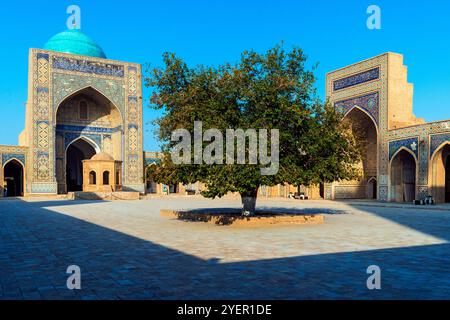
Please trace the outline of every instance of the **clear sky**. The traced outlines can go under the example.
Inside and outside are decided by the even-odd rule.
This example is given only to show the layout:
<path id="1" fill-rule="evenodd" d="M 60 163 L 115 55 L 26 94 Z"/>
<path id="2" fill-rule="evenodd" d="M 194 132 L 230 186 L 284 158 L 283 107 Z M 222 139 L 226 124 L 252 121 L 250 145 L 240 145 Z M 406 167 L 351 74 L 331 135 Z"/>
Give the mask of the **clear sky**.
<path id="1" fill-rule="evenodd" d="M 175 52 L 192 65 L 199 64 L 212 65 L 236 61 L 243 50 L 250 49 L 262 52 L 284 40 L 285 47 L 300 46 L 309 55 L 311 64 L 319 61 L 317 89 L 320 95 L 324 96 L 324 76 L 327 72 L 388 51 L 403 53 L 409 72 L 409 81 L 415 84 L 414 105 L 415 114 L 429 121 L 450 119 L 450 0 L 417 1 L 387 0 L 345 0 L 335 1 L 313 0 L 233 0 L 203 1 L 189 0 L 139 1 L 67 0 L 41 1 L 12 1 L 2 2 L 0 9 L 1 48 L 0 53 L 1 74 L 0 78 L 1 144 L 17 145 L 17 136 L 23 130 L 27 88 L 28 48 L 42 48 L 50 37 L 66 28 L 66 8 L 72 4 L 80 5 L 82 12 L 82 31 L 96 41 L 104 50 L 108 58 L 161 66 L 161 54 L 166 51 Z M 381 8 L 382 30 L 370 30 L 366 27 L 367 7 L 375 3 Z M 159 150 L 159 144 L 153 134 L 151 125 L 147 125 L 144 137 L 146 150 Z M 149 92 L 144 90 L 144 119 L 146 123 L 157 117 L 157 112 L 147 109 Z"/>

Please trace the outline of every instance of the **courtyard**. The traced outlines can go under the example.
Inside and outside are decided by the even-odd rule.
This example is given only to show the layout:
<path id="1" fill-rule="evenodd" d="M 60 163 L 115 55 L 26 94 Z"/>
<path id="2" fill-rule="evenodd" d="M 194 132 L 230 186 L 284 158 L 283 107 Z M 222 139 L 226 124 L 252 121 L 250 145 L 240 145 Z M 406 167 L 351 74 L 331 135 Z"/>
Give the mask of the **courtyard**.
<path id="1" fill-rule="evenodd" d="M 237 228 L 169 219 L 159 216 L 160 209 L 179 209 L 240 207 L 239 199 L 209 199 L 180 197 L 157 197 L 149 200 L 108 202 L 102 201 L 30 200 L 13 199 L 0 201 L 0 299 L 346 299 L 448 299 L 450 295 L 450 210 L 435 210 L 420 208 L 381 207 L 370 202 L 357 204 L 351 202 L 305 201 L 286 199 L 258 199 L 258 208 L 279 208 L 302 212 L 321 212 L 325 214 L 325 224 L 319 225 Z M 66 268 L 74 264 L 81 268 L 81 290 L 68 290 Z M 381 268 L 381 290 L 368 290 L 366 268 L 374 264 Z"/>

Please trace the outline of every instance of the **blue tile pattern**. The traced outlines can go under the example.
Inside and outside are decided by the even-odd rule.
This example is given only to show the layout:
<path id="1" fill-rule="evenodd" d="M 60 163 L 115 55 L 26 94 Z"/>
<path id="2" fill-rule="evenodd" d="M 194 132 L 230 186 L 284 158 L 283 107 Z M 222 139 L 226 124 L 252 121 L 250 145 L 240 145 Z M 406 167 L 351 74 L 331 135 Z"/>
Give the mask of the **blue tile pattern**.
<path id="1" fill-rule="evenodd" d="M 392 141 L 389 142 L 389 160 L 392 160 L 392 158 L 399 149 L 403 147 L 409 150 L 414 153 L 417 159 L 418 159 L 418 154 L 419 144 L 418 137 L 413 137 L 415 138 L 409 138 L 400 140 Z"/>
<path id="2" fill-rule="evenodd" d="M 380 70 L 378 66 L 377 68 L 376 68 L 359 73 L 345 78 L 339 79 L 333 82 L 333 87 L 334 91 L 340 90 L 353 86 L 357 85 L 374 80 L 379 79 L 380 74 Z"/>
<path id="3" fill-rule="evenodd" d="M 48 61 L 49 59 L 49 54 L 41 53 L 37 53 L 37 59 L 44 59 Z"/>
<path id="4" fill-rule="evenodd" d="M 111 76 L 118 77 L 124 77 L 124 67 L 120 65 L 117 65 L 105 63 L 101 63 L 93 61 L 75 59 L 58 56 L 54 56 L 53 59 L 53 68 L 58 69 L 69 71 L 74 71 L 92 74 Z"/>
<path id="5" fill-rule="evenodd" d="M 355 97 L 350 99 L 338 101 L 334 104 L 336 109 L 344 114 L 348 113 L 353 107 L 357 106 L 364 110 L 370 115 L 377 125 L 379 124 L 379 95 L 378 91 L 373 93 L 368 94 L 361 96 Z"/>
<path id="6" fill-rule="evenodd" d="M 84 132 L 105 133 L 114 133 L 122 130 L 122 126 L 119 126 L 115 128 L 91 127 L 93 126 L 83 126 L 63 125 L 56 125 L 56 130 L 60 132 L 62 131 L 79 132 L 84 133 Z"/>
<path id="7" fill-rule="evenodd" d="M 92 140 L 97 144 L 99 148 L 102 148 L 102 135 L 98 134 L 93 134 L 77 132 L 68 132 L 64 134 L 64 141 L 65 149 L 72 142 L 76 139 L 83 136 L 88 138 Z"/>
<path id="8" fill-rule="evenodd" d="M 2 166 L 3 166 L 9 161 L 12 159 L 16 159 L 18 160 L 24 165 L 26 164 L 25 159 L 25 155 L 23 154 L 2 154 Z"/>
<path id="9" fill-rule="evenodd" d="M 442 134 L 431 135 L 430 138 L 430 158 L 432 157 L 435 152 L 439 147 L 443 143 L 448 141 L 450 144 L 450 133 L 444 133 Z"/>

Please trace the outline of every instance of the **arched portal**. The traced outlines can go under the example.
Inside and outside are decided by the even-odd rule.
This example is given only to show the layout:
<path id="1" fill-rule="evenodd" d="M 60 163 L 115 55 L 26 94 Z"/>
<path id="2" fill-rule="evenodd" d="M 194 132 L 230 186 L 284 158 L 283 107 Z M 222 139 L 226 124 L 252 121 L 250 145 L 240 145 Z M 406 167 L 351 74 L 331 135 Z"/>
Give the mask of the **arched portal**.
<path id="1" fill-rule="evenodd" d="M 438 148 L 432 157 L 431 162 L 431 169 L 432 193 L 437 203 L 450 203 L 450 143 L 446 142 Z"/>
<path id="2" fill-rule="evenodd" d="M 67 192 L 82 191 L 83 181 L 83 171 L 82 160 L 90 159 L 97 153 L 94 147 L 84 139 L 78 139 L 69 146 L 67 150 L 66 163 L 66 180 Z"/>
<path id="3" fill-rule="evenodd" d="M 338 185 L 335 189 L 335 198 L 364 198 L 373 199 L 377 192 L 376 182 L 369 183 L 370 180 L 377 177 L 378 134 L 376 123 L 368 113 L 359 107 L 356 106 L 344 116 L 343 121 L 349 124 L 350 129 L 360 149 L 362 157 L 361 161 L 358 165 L 358 169 L 360 170 L 360 179 L 355 181 L 347 181 L 338 183 L 346 186 L 340 189 Z"/>
<path id="4" fill-rule="evenodd" d="M 15 159 L 13 159 L 5 164 L 3 171 L 5 183 L 5 187 L 6 187 L 4 196 L 9 197 L 20 197 L 24 195 L 24 170 L 23 166 L 20 162 Z"/>
<path id="5" fill-rule="evenodd" d="M 95 153 L 104 152 L 110 154 L 115 159 L 121 161 L 122 157 L 123 135 L 123 119 L 120 110 L 102 93 L 92 87 L 86 87 L 72 94 L 64 99 L 57 108 L 56 117 L 56 144 L 55 142 L 56 171 L 59 193 L 65 193 L 71 191 L 78 191 L 82 189 L 83 179 L 81 160 L 90 159 Z M 98 179 L 102 179 L 99 175 Z"/>
<path id="6" fill-rule="evenodd" d="M 413 154 L 406 149 L 402 148 L 391 160 L 390 171 L 391 193 L 391 201 L 400 202 L 413 202 L 416 197 L 416 188 L 417 166 L 416 160 Z"/>

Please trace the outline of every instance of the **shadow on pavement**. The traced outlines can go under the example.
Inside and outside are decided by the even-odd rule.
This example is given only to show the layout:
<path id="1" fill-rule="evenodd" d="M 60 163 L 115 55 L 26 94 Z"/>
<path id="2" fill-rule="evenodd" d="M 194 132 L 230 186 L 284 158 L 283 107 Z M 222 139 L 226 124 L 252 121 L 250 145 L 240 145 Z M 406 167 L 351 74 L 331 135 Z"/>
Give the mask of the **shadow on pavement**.
<path id="1" fill-rule="evenodd" d="M 217 259 L 205 260 L 147 241 L 66 215 L 45 209 L 46 206 L 83 204 L 83 201 L 55 202 L 51 201 L 35 202 L 1 201 L 0 206 L 0 299 L 258 299 L 433 299 L 450 299 L 449 267 L 450 263 L 450 245 L 448 244 L 306 256 L 232 263 L 221 263 Z M 429 223 L 416 224 L 403 213 L 399 215 L 386 215 L 386 218 L 423 232 L 448 239 L 448 231 L 433 225 L 440 219 L 431 217 Z M 366 287 L 366 268 L 374 263 L 382 268 L 382 291 L 369 291 Z M 80 266 L 82 274 L 82 290 L 72 291 L 66 289 L 67 267 L 73 264 Z"/>

